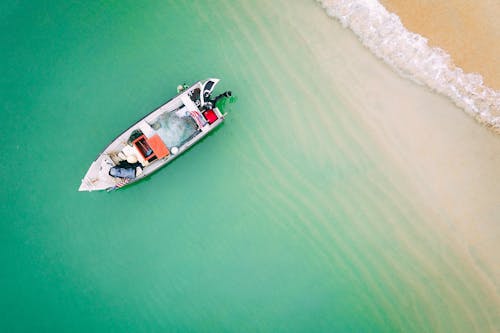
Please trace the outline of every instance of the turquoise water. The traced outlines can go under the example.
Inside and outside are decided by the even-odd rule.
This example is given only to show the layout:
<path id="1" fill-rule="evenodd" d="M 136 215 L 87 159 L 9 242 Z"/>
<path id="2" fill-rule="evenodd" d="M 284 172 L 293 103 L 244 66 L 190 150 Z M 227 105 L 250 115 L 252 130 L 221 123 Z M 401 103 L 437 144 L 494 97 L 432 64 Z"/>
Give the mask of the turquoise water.
<path id="1" fill-rule="evenodd" d="M 366 132 L 363 123 L 339 99 L 328 73 L 323 73 L 291 24 L 298 12 L 328 19 L 313 2 L 268 2 L 190 1 L 88 3 L 55 1 L 32 4 L 8 3 L 2 11 L 3 51 L 1 144 L 5 154 L 1 169 L 1 271 L 0 330 L 5 332 L 220 331 L 314 332 L 473 331 L 491 323 L 495 315 L 449 248 L 421 227 L 420 205 L 397 183 L 398 176 Z M 98 152 L 122 130 L 175 94 L 176 85 L 209 77 L 221 77 L 219 92 L 230 89 L 238 96 L 237 104 L 231 105 L 226 123 L 183 156 L 145 181 L 113 193 L 77 193 L 80 180 Z"/>

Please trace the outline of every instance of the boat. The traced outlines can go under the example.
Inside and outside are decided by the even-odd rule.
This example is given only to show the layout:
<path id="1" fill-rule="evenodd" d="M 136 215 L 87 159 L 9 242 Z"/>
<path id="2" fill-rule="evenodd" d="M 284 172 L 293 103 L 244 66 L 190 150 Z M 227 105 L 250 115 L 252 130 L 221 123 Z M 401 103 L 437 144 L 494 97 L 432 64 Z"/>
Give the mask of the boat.
<path id="1" fill-rule="evenodd" d="M 211 94 L 220 79 L 210 78 L 203 81 L 199 81 L 191 86 L 185 85 L 177 86 L 178 94 L 174 97 L 147 115 L 115 138 L 98 156 L 93 162 L 82 180 L 78 191 L 115 190 L 129 185 L 146 177 L 172 161 L 215 129 L 224 121 L 226 115 L 217 106 L 219 101 L 231 97 L 231 92 L 227 91 L 212 99 Z"/>

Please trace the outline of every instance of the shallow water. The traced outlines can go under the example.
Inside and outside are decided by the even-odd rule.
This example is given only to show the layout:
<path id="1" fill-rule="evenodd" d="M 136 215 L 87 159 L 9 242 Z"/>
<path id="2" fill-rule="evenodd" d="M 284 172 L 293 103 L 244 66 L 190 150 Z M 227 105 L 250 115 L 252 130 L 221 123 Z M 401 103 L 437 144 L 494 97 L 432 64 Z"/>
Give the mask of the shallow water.
<path id="1" fill-rule="evenodd" d="M 357 79 L 338 81 L 333 73 L 324 72 L 321 55 L 303 39 L 309 34 L 322 34 L 309 22 L 330 21 L 329 38 L 347 46 L 355 38 L 335 25 L 314 2 L 219 1 L 159 2 L 146 5 L 125 1 L 108 4 L 55 2 L 35 5 L 10 4 L 4 12 L 5 75 L 3 79 L 2 144 L 6 158 L 2 165 L 1 220 L 2 297 L 0 301 L 2 331 L 148 331 L 203 331 L 364 332 L 485 331 L 499 324 L 491 299 L 448 242 L 428 226 L 425 205 L 409 188 L 403 176 L 372 137 L 373 133 L 349 101 L 359 95 Z M 113 193 L 79 193 L 76 188 L 93 158 L 116 134 L 175 94 L 177 84 L 215 76 L 222 79 L 218 92 L 231 89 L 239 98 L 229 109 L 226 123 L 170 165 L 145 180 Z M 364 48 L 353 46 L 352 59 L 369 56 Z M 297 29 L 303 23 L 308 25 L 306 32 Z"/>

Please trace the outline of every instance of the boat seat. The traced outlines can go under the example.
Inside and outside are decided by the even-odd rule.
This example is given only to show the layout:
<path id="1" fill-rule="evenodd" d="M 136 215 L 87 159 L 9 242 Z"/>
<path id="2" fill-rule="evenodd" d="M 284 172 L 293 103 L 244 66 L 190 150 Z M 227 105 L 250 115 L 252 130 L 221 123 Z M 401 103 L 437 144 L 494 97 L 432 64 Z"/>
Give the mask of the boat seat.
<path id="1" fill-rule="evenodd" d="M 146 137 L 150 137 L 156 134 L 153 128 L 146 122 L 140 122 L 138 125 L 139 128 Z"/>

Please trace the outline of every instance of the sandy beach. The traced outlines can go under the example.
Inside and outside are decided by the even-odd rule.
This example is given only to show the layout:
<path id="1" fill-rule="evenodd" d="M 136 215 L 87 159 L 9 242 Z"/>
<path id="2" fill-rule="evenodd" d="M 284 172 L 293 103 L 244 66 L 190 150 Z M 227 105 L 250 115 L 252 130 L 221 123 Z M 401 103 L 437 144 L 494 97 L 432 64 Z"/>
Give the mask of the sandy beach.
<path id="1" fill-rule="evenodd" d="M 403 24 L 410 30 L 428 38 L 430 46 L 440 47 L 450 54 L 456 66 L 461 67 L 464 71 L 479 73 L 483 76 L 485 84 L 496 90 L 500 90 L 500 19 L 500 2 L 495 0 L 470 1 L 466 0 L 452 0 L 443 2 L 424 0 L 409 1 L 399 0 L 381 0 L 380 2 L 390 11 L 396 13 L 400 18 Z"/>

